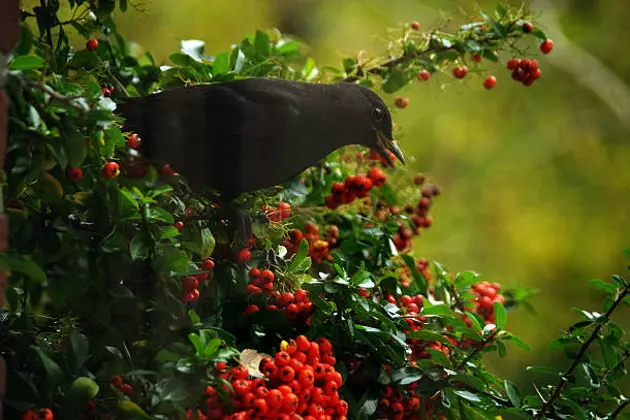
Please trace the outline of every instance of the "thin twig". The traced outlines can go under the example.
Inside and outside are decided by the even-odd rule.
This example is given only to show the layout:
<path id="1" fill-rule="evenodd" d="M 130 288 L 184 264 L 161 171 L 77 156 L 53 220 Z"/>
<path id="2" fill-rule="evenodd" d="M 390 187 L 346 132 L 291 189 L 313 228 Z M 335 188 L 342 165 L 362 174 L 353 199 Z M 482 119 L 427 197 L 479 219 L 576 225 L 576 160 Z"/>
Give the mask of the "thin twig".
<path id="1" fill-rule="evenodd" d="M 585 342 L 581 346 L 578 354 L 569 368 L 564 373 L 560 381 L 551 395 L 544 404 L 540 411 L 536 415 L 535 419 L 541 419 L 551 407 L 555 399 L 559 397 L 562 391 L 568 383 L 568 377 L 570 376 L 580 363 L 591 345 L 598 337 L 601 329 L 607 322 L 599 322 Z M 608 320 L 613 312 L 623 300 L 630 290 L 627 286 L 619 293 L 614 302 L 609 309 L 603 316 L 604 320 Z"/>
<path id="2" fill-rule="evenodd" d="M 618 406 L 610 415 L 609 419 L 614 419 L 627 407 L 630 402 L 630 400 L 626 400 Z"/>
<path id="3" fill-rule="evenodd" d="M 482 342 L 478 343 L 475 349 L 470 353 L 467 356 L 455 369 L 457 371 L 461 370 L 464 366 L 478 354 L 479 354 L 484 347 L 488 344 L 493 341 L 497 334 L 498 334 L 499 330 L 495 330 L 491 335 L 485 338 Z"/>
<path id="4" fill-rule="evenodd" d="M 50 96 L 54 100 L 66 103 L 73 108 L 76 109 L 82 113 L 83 113 L 87 110 L 82 106 L 74 102 L 75 99 L 83 98 L 83 95 L 65 95 L 61 94 L 53 89 L 51 87 L 40 81 L 32 81 L 28 82 L 28 86 L 36 88 L 41 90 Z"/>

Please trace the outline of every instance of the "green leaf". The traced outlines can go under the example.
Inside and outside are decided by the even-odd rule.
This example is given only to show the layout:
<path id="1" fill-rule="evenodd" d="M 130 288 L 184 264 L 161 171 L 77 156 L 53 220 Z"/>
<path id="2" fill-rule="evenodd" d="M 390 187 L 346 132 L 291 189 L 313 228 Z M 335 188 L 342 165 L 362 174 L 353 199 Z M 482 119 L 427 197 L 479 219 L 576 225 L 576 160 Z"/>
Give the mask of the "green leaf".
<path id="1" fill-rule="evenodd" d="M 475 394 L 471 392 L 463 390 L 454 390 L 453 392 L 460 397 L 466 400 L 473 402 L 479 402 L 481 401 L 479 397 Z"/>
<path id="2" fill-rule="evenodd" d="M 384 92 L 389 93 L 393 93 L 397 91 L 406 85 L 409 81 L 405 74 L 405 72 L 398 69 L 393 68 L 386 74 L 384 78 L 384 82 L 381 87 Z"/>
<path id="3" fill-rule="evenodd" d="M 507 321 L 507 312 L 504 307 L 500 302 L 494 302 L 493 304 L 495 319 L 495 323 L 497 327 L 499 330 L 503 329 Z"/>
<path id="4" fill-rule="evenodd" d="M 255 33 L 254 46 L 254 51 L 255 55 L 259 58 L 265 58 L 269 56 L 270 52 L 270 45 L 271 45 L 269 37 L 267 34 L 259 30 Z"/>
<path id="5" fill-rule="evenodd" d="M 140 420 L 153 420 L 153 418 L 146 413 L 141 407 L 132 401 L 127 399 L 120 399 L 117 404 L 118 408 L 124 413 L 130 416 L 135 419 Z"/>
<path id="6" fill-rule="evenodd" d="M 553 367 L 547 366 L 529 366 L 524 369 L 528 372 L 536 373 L 537 374 L 541 374 L 549 376 L 558 377 L 559 373 L 557 369 Z"/>
<path id="7" fill-rule="evenodd" d="M 45 60 L 41 57 L 33 55 L 22 55 L 14 58 L 9 64 L 9 70 L 13 71 L 18 70 L 40 69 L 45 67 Z"/>
<path id="8" fill-rule="evenodd" d="M 224 52 L 216 56 L 214 60 L 212 68 L 212 72 L 213 76 L 228 73 L 229 69 L 230 59 L 228 52 Z"/>
<path id="9" fill-rule="evenodd" d="M 444 304 L 436 304 L 438 305 L 430 306 L 425 306 L 422 308 L 421 315 L 429 316 L 430 315 L 446 315 L 450 313 L 450 309 L 448 305 Z"/>
<path id="10" fill-rule="evenodd" d="M 190 266 L 189 256 L 185 252 L 180 250 L 169 244 L 161 244 L 156 247 L 156 254 L 154 262 L 158 271 L 165 273 L 168 275 L 184 275 L 188 274 Z"/>
<path id="11" fill-rule="evenodd" d="M 58 364 L 45 353 L 40 347 L 36 346 L 31 346 L 31 349 L 33 349 L 40 359 L 44 368 L 49 383 L 52 387 L 59 385 L 63 382 L 63 374 L 61 369 Z"/>
<path id="12" fill-rule="evenodd" d="M 78 168 L 83 162 L 87 155 L 87 146 L 84 138 L 78 131 L 71 129 L 65 129 L 63 133 L 63 137 L 65 144 L 66 153 L 68 161 L 68 166 L 72 168 Z"/>
<path id="13" fill-rule="evenodd" d="M 519 390 L 517 386 L 512 382 L 508 380 L 504 380 L 504 387 L 510 401 L 515 407 L 520 408 L 521 406 L 521 395 Z"/>
<path id="14" fill-rule="evenodd" d="M 410 270 L 413 278 L 415 282 L 418 286 L 422 294 L 426 295 L 427 283 L 426 279 L 422 273 L 417 269 L 416 261 L 411 255 L 404 254 L 402 257 L 407 266 Z"/>
<path id="15" fill-rule="evenodd" d="M 76 371 L 82 368 L 84 364 L 90 357 L 89 350 L 89 343 L 87 337 L 75 330 L 70 333 L 70 340 L 73 354 L 74 358 L 74 367 Z"/>
<path id="16" fill-rule="evenodd" d="M 522 341 L 519 337 L 510 333 L 502 337 L 502 340 L 505 341 L 509 342 L 517 346 L 526 350 L 531 350 L 531 346 L 530 346 Z"/>
<path id="17" fill-rule="evenodd" d="M 292 259 L 287 269 L 287 271 L 292 273 L 305 271 L 309 269 L 311 265 L 311 258 L 307 256 L 309 251 L 309 246 L 307 241 L 304 238 L 301 243 L 298 251 Z"/>
<path id="18" fill-rule="evenodd" d="M 214 236 L 209 228 L 205 228 L 200 231 L 201 237 L 200 255 L 201 259 L 205 259 L 209 258 L 212 254 L 214 250 L 216 242 Z"/>
<path id="19" fill-rule="evenodd" d="M 185 67 L 193 65 L 195 61 L 190 55 L 180 52 L 175 52 L 169 55 L 169 59 L 175 64 L 180 66 Z"/>
<path id="20" fill-rule="evenodd" d="M 616 293 L 617 289 L 614 285 L 603 281 L 599 279 L 594 279 L 590 280 L 591 285 L 592 285 L 598 289 L 610 294 Z"/>
<path id="21" fill-rule="evenodd" d="M 452 366 L 450 361 L 441 351 L 430 348 L 426 348 L 426 351 L 431 355 L 430 360 L 433 362 L 442 366 L 448 367 Z"/>
<path id="22" fill-rule="evenodd" d="M 87 401 L 93 398 L 98 394 L 99 390 L 98 384 L 91 379 L 87 377 L 78 377 L 73 383 L 70 388 L 71 397 L 81 401 Z"/>
<path id="23" fill-rule="evenodd" d="M 149 253 L 150 247 L 147 241 L 146 235 L 142 234 L 138 234 L 133 237 L 130 243 L 130 256 L 132 260 L 144 260 L 149 257 Z"/>
<path id="24" fill-rule="evenodd" d="M 32 260 L 28 257 L 24 256 L 25 257 L 11 257 L 6 261 L 8 266 L 7 268 L 11 271 L 19 272 L 40 283 L 43 283 L 47 281 L 47 277 L 46 274 L 37 263 Z"/>

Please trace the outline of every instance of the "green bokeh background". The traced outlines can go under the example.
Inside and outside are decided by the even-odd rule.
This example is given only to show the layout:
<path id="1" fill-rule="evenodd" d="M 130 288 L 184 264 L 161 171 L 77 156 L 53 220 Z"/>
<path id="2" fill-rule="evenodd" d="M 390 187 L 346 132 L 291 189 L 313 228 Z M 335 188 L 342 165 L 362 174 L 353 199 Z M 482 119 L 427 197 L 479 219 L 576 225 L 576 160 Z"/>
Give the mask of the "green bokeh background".
<path id="1" fill-rule="evenodd" d="M 626 0 L 568 0 L 560 1 L 532 1 L 532 10 L 542 11 L 541 22 L 556 45 L 553 53 L 539 59 L 544 77 L 529 89 L 512 81 L 504 65 L 485 63 L 482 75 L 472 74 L 464 82 L 456 81 L 447 73 L 435 76 L 428 82 L 414 84 L 401 93 L 411 99 L 408 109 L 394 112 L 401 146 L 407 155 L 415 156 L 414 167 L 441 186 L 443 192 L 433 208 L 434 225 L 416 244 L 417 255 L 441 261 L 454 271 L 473 269 L 488 279 L 509 285 L 519 284 L 540 290 L 531 302 L 538 313 L 521 310 L 510 316 L 509 328 L 533 346 L 531 353 L 513 348 L 510 358 L 490 360 L 493 371 L 525 384 L 522 368 L 530 364 L 567 365 L 561 353 L 550 353 L 549 342 L 578 317 L 571 307 L 600 310 L 601 295 L 588 285 L 588 280 L 622 273 L 628 262 L 621 250 L 630 246 L 630 85 L 630 60 L 626 40 L 630 39 L 630 3 Z M 276 27 L 297 34 L 310 45 L 309 53 L 321 64 L 339 65 L 341 59 L 364 49 L 367 55 L 383 53 L 388 29 L 399 28 L 402 23 L 417 19 L 424 28 L 433 28 L 450 17 L 463 22 L 477 5 L 492 11 L 498 0 L 475 2 L 464 0 L 342 0 L 153 0 L 118 17 L 119 28 L 124 35 L 153 52 L 158 62 L 167 62 L 168 53 L 178 50 L 181 39 L 200 39 L 206 41 L 206 53 L 212 55 L 225 50 L 256 29 Z M 496 74 L 499 84 L 490 92 L 482 87 L 483 74 Z M 626 306 L 615 317 L 628 327 L 630 312 Z M 533 39 L 526 46 L 537 53 Z"/>

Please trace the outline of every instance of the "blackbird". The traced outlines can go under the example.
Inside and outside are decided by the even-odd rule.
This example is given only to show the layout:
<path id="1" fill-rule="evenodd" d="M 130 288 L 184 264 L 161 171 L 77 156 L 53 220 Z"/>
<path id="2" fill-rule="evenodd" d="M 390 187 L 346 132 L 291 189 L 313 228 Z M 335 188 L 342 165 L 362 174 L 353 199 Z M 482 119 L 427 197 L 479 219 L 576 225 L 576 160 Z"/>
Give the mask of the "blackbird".
<path id="1" fill-rule="evenodd" d="M 209 189 L 220 193 L 222 199 L 229 202 L 240 194 L 279 185 L 296 176 L 334 151 L 346 145 L 359 144 L 375 149 L 390 163 L 389 150 L 404 164 L 404 158 L 392 136 L 392 121 L 387 105 L 370 89 L 352 83 L 322 84 L 305 83 L 273 78 L 250 78 L 220 83 L 181 87 L 138 98 L 130 98 L 118 105 L 118 112 L 125 120 L 126 129 L 136 132 L 142 139 L 141 153 L 152 162 L 168 163 L 172 169 L 182 175 L 193 189 Z"/>

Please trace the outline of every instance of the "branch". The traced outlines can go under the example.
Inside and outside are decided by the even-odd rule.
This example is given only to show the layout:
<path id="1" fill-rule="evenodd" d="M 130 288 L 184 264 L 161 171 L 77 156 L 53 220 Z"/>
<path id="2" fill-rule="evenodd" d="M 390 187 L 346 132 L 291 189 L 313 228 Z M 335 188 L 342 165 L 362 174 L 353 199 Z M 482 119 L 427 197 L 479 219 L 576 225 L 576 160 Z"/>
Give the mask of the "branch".
<path id="1" fill-rule="evenodd" d="M 552 395 L 549 397 L 535 417 L 535 419 L 541 419 L 551 407 L 555 399 L 559 397 L 562 391 L 568 383 L 568 378 L 577 367 L 582 360 L 591 345 L 597 338 L 601 329 L 607 322 L 599 322 L 586 341 L 581 346 L 578 354 L 569 368 L 564 373 L 561 380 L 556 387 Z M 627 286 L 618 294 L 614 302 L 609 309 L 604 315 L 603 318 L 607 321 L 613 312 L 623 300 L 630 290 Z"/>
<path id="2" fill-rule="evenodd" d="M 83 113 L 87 110 L 83 106 L 79 104 L 74 102 L 75 99 L 83 98 L 83 95 L 68 95 L 68 96 L 61 94 L 53 89 L 51 87 L 40 81 L 30 81 L 26 83 L 29 86 L 41 90 L 45 93 L 49 95 L 52 99 L 60 102 L 67 103 L 71 107 L 78 110 L 79 112 Z"/>
<path id="3" fill-rule="evenodd" d="M 630 400 L 626 400 L 623 402 L 611 413 L 609 418 L 612 420 L 613 419 L 617 418 L 618 415 L 627 407 L 630 402 Z"/>
<path id="4" fill-rule="evenodd" d="M 471 360 L 488 344 L 493 341 L 497 334 L 498 334 L 499 330 L 495 330 L 491 335 L 485 338 L 482 342 L 478 343 L 475 349 L 470 353 L 466 357 L 455 369 L 457 371 L 461 370 L 467 363 Z"/>

